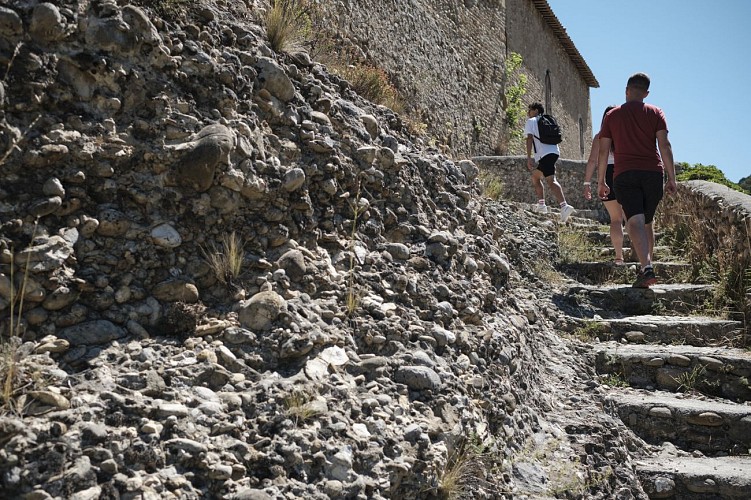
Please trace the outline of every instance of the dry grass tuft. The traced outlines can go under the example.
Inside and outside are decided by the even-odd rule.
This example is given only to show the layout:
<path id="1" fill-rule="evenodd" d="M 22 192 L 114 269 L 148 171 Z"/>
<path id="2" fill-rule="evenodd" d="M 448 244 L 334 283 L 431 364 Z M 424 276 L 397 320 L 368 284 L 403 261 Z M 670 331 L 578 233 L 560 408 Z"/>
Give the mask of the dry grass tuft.
<path id="1" fill-rule="evenodd" d="M 556 270 L 548 261 L 542 260 L 537 260 L 532 262 L 532 271 L 542 282 L 553 284 L 559 284 L 565 282 L 566 278 L 563 274 Z"/>
<path id="2" fill-rule="evenodd" d="M 744 242 L 747 248 L 751 245 L 751 230 L 748 225 L 717 225 L 702 219 L 702 212 L 696 209 L 694 199 L 684 195 L 667 198 L 657 215 L 656 222 L 663 234 L 662 240 L 681 252 L 692 266 L 691 277 L 686 281 L 709 283 L 714 283 L 714 293 L 710 308 L 719 311 L 728 311 L 734 315 L 741 315 L 745 318 L 751 310 L 751 302 L 748 298 L 748 294 L 751 289 L 751 275 L 748 254 L 739 250 L 738 242 Z"/>
<path id="3" fill-rule="evenodd" d="M 383 69 L 369 64 L 361 63 L 357 63 L 335 68 L 337 73 L 349 82 L 353 90 L 366 99 L 385 106 L 396 112 L 401 112 L 404 108 L 403 104 L 400 99 L 398 91 L 391 82 L 389 76 Z"/>
<path id="4" fill-rule="evenodd" d="M 234 284 L 234 280 L 240 275 L 244 258 L 244 245 L 234 231 L 230 234 L 225 234 L 221 239 L 221 248 L 212 242 L 207 248 L 202 247 L 201 249 L 206 261 L 214 272 L 217 279 L 223 284 L 228 286 Z"/>
<path id="5" fill-rule="evenodd" d="M 15 397 L 23 384 L 23 379 L 20 366 L 21 358 L 19 349 L 24 331 L 23 313 L 24 307 L 24 300 L 30 265 L 31 252 L 28 253 L 20 291 L 15 288 L 15 267 L 14 256 L 15 252 L 11 249 L 9 289 L 10 294 L 9 301 L 9 314 L 7 338 L 0 338 L 0 382 L 2 386 L 0 390 L 0 397 L 3 409 L 11 409 Z M 34 225 L 31 241 L 35 238 L 38 226 L 38 219 Z"/>
<path id="6" fill-rule="evenodd" d="M 0 344 L 0 380 L 2 383 L 0 390 L 0 408 L 5 409 L 10 409 L 19 378 L 19 360 L 17 355 L 18 349 L 18 344 L 12 340 L 3 340 Z"/>
<path id="7" fill-rule="evenodd" d="M 312 36 L 312 27 L 309 3 L 305 0 L 271 0 L 266 16 L 266 32 L 270 46 L 275 52 L 290 52 L 302 49 Z"/>
<path id="8" fill-rule="evenodd" d="M 586 321 L 583 325 L 572 332 L 573 337 L 583 342 L 592 342 L 597 339 L 602 340 L 608 340 L 611 336 L 609 328 L 606 324 L 595 321 Z"/>
<path id="9" fill-rule="evenodd" d="M 564 230 L 565 231 L 559 231 L 557 235 L 560 259 L 561 263 L 572 263 L 596 261 L 599 257 L 598 249 L 587 240 L 586 235 L 581 232 Z"/>
<path id="10" fill-rule="evenodd" d="M 697 388 L 699 382 L 700 382 L 706 371 L 706 366 L 695 365 L 692 369 L 683 372 L 677 377 L 673 377 L 674 381 L 679 384 L 677 390 L 686 393 L 699 392 Z"/>
<path id="11" fill-rule="evenodd" d="M 357 268 L 356 263 L 357 225 L 360 217 L 364 209 L 368 206 L 368 201 L 360 198 L 361 189 L 361 185 L 358 183 L 357 192 L 354 202 L 350 200 L 350 205 L 352 212 L 352 223 L 349 241 L 350 253 L 350 260 L 349 264 L 347 294 L 345 300 L 345 304 L 348 316 L 352 316 L 360 305 L 363 293 L 357 286 L 356 273 Z"/>
<path id="12" fill-rule="evenodd" d="M 287 415 L 294 420 L 296 426 L 300 422 L 304 423 L 322 414 L 321 410 L 316 407 L 313 402 L 314 396 L 308 392 L 297 390 L 284 398 L 283 402 Z"/>
<path id="13" fill-rule="evenodd" d="M 473 493 L 477 486 L 485 482 L 485 472 L 488 467 L 486 458 L 479 446 L 467 443 L 449 457 L 446 467 L 440 476 L 438 489 L 441 497 L 451 500 L 457 499 L 468 499 L 473 498 Z"/>
<path id="14" fill-rule="evenodd" d="M 504 189 L 505 187 L 502 180 L 497 176 L 486 170 L 480 170 L 479 179 L 485 196 L 495 201 L 500 201 L 503 197 Z"/>

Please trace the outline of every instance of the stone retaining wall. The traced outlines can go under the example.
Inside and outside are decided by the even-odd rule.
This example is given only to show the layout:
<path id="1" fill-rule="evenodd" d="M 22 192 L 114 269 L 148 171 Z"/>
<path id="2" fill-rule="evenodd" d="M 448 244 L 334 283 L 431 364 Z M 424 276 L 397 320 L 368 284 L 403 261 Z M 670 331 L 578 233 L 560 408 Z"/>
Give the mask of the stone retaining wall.
<path id="1" fill-rule="evenodd" d="M 484 156 L 472 158 L 480 170 L 495 175 L 503 183 L 502 197 L 507 200 L 530 203 L 536 203 L 536 196 L 531 181 L 531 176 L 526 165 L 526 156 Z M 583 196 L 583 184 L 586 165 L 585 161 L 577 160 L 559 159 L 556 165 L 556 177 L 561 185 L 568 203 L 579 209 L 583 209 L 601 211 L 601 220 L 606 220 L 607 213 L 600 201 L 596 199 L 586 200 Z M 556 206 L 557 202 L 548 188 L 546 190 L 546 200 L 549 205 Z"/>
<path id="2" fill-rule="evenodd" d="M 676 196 L 666 196 L 661 204 L 658 216 L 658 223 L 663 226 L 678 226 L 688 231 L 690 246 L 687 250 L 689 259 L 696 265 L 710 257 L 717 262 L 714 266 L 724 273 L 730 271 L 735 280 L 748 272 L 751 265 L 751 196 L 742 193 L 713 182 L 696 180 L 680 182 Z M 746 294 L 746 302 L 737 306 L 747 313 L 751 313 L 751 294 Z"/>
<path id="3" fill-rule="evenodd" d="M 661 206 L 661 220 L 665 223 L 687 222 L 702 236 L 701 240 L 706 247 L 704 251 L 711 252 L 719 250 L 732 254 L 733 260 L 747 267 L 751 264 L 751 196 L 719 184 L 707 181 L 693 180 L 679 183 L 678 193 L 675 197 L 665 196 Z"/>

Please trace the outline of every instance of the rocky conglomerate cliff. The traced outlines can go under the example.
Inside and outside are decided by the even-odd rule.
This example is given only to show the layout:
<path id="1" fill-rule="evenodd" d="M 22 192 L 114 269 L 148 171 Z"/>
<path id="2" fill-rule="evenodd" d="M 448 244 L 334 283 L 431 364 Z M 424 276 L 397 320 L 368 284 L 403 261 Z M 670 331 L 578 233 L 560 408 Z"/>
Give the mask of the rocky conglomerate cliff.
<path id="1" fill-rule="evenodd" d="M 303 53 L 275 54 L 266 43 L 261 8 L 252 2 L 206 1 L 192 3 L 184 14 L 164 19 L 151 9 L 112 0 L 39 2 L 18 0 L 0 8 L 0 307 L 4 398 L 0 423 L 0 490 L 3 498 L 181 498 L 441 498 L 457 492 L 480 498 L 540 498 L 549 495 L 595 498 L 643 498 L 627 458 L 621 424 L 597 412 L 597 390 L 584 363 L 552 332 L 558 314 L 549 301 L 551 285 L 538 278 L 539 267 L 555 250 L 555 228 L 508 204 L 491 204 L 480 196 L 476 165 L 444 156 L 408 133 L 396 113 L 361 99 L 345 82 Z M 228 256 L 233 236 L 241 245 L 239 274 L 217 272 L 210 258 Z"/>

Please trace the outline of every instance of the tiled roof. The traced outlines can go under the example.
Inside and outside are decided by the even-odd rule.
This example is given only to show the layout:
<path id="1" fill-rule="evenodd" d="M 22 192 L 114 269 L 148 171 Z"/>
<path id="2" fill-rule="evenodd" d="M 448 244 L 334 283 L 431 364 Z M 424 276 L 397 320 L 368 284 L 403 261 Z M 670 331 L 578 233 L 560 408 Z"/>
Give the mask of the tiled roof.
<path id="1" fill-rule="evenodd" d="M 599 83 L 593 73 L 567 33 L 565 28 L 563 27 L 546 0 L 532 0 L 532 2 L 540 13 L 543 19 L 552 30 L 559 40 L 565 51 L 569 56 L 582 77 L 589 86 L 595 88 L 599 88 Z"/>

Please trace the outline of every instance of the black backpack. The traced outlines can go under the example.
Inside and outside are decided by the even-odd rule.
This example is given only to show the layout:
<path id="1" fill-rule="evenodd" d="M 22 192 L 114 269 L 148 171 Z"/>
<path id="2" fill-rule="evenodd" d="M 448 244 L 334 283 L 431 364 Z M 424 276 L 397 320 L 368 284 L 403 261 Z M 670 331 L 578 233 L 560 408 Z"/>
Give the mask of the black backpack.
<path id="1" fill-rule="evenodd" d="M 556 120 L 552 115 L 541 114 L 538 119 L 539 140 L 541 143 L 555 145 L 559 144 L 562 140 L 562 135 L 561 130 Z"/>

